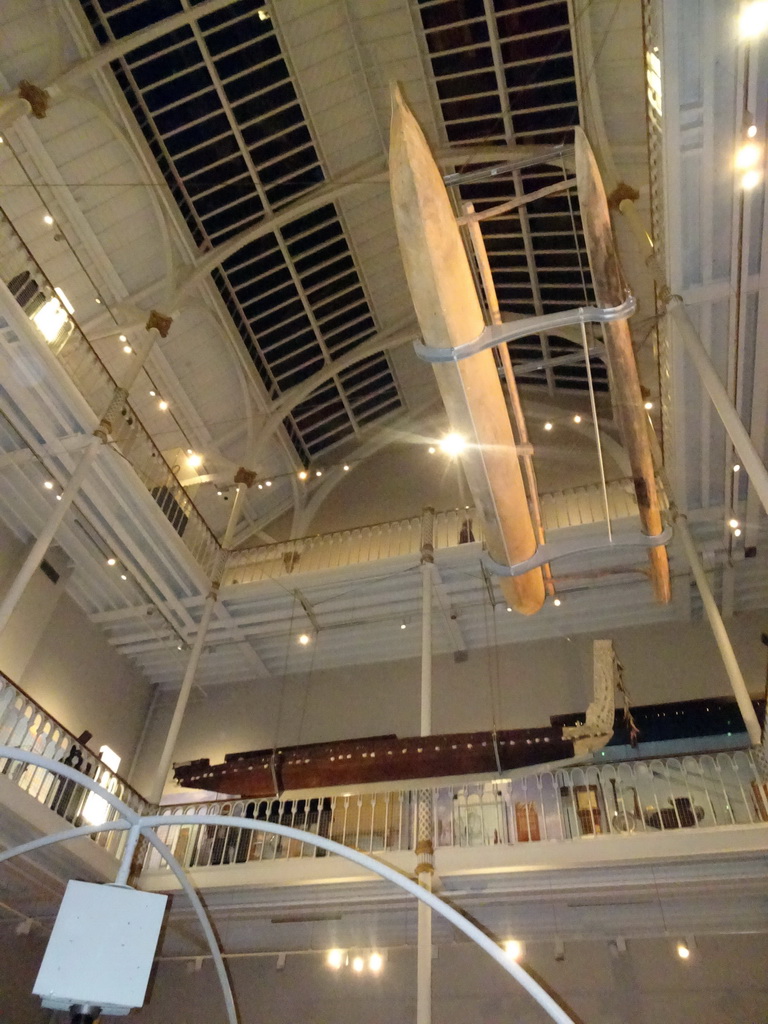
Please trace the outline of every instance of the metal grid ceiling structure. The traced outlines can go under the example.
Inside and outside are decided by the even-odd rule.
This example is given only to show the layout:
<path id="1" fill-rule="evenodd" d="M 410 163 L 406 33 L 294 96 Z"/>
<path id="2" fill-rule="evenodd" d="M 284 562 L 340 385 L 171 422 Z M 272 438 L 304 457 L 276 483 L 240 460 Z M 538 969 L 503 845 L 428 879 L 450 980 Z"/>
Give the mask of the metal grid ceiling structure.
<path id="1" fill-rule="evenodd" d="M 195 241 L 203 252 L 211 250 L 325 181 L 321 158 L 268 13 L 250 0 L 240 0 L 189 25 L 167 33 L 111 65 Z M 375 334 L 378 329 L 334 203 L 330 203 L 245 246 L 213 272 L 213 278 L 270 397 L 275 398 Z M 285 425 L 304 463 L 366 424 L 401 407 L 401 398 L 386 354 L 378 354 L 338 373 L 293 410 Z M 80 0 L 98 40 L 105 45 L 184 10 L 186 0 Z"/>
<path id="2" fill-rule="evenodd" d="M 556 151 L 572 143 L 572 127 L 580 121 L 568 3 L 564 0 L 528 3 L 512 0 L 420 0 L 418 8 L 426 39 L 448 142 L 453 145 L 513 144 L 551 147 Z M 594 302 L 578 206 L 573 190 L 535 199 L 523 207 L 482 222 L 482 229 L 502 313 L 537 316 Z M 571 176 L 554 160 L 460 187 L 461 200 L 472 202 L 479 213 L 519 195 L 534 193 Z M 538 334 L 509 345 L 513 365 L 573 354 L 574 344 L 559 337 Z M 580 364 L 564 364 L 532 371 L 519 377 L 520 384 L 546 385 L 550 393 L 559 388 L 582 389 L 588 387 L 585 367 Z M 602 362 L 593 359 L 592 374 L 596 389 L 607 390 L 607 370 Z M 475 170 L 470 154 L 464 171 Z"/>

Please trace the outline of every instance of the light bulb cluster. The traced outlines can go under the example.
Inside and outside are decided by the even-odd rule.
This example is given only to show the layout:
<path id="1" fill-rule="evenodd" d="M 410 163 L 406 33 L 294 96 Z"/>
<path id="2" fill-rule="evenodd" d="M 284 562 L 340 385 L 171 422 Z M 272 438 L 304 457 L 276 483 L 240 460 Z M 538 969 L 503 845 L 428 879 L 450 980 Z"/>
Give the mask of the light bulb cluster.
<path id="1" fill-rule="evenodd" d="M 326 955 L 326 965 L 333 970 L 340 970 L 344 968 L 349 968 L 356 974 L 362 974 L 366 971 L 376 975 L 380 973 L 384 965 L 384 956 L 376 950 L 365 952 L 357 952 L 340 949 L 329 949 Z"/>

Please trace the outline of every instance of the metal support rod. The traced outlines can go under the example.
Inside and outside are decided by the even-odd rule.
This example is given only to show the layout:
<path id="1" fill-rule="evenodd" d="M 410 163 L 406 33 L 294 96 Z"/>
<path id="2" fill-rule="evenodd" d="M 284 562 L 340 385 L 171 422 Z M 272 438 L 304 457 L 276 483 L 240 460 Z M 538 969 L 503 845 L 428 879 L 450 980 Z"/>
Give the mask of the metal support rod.
<path id="1" fill-rule="evenodd" d="M 187 664 L 171 721 L 149 794 L 149 801 L 158 805 L 166 783 L 179 733 L 216 603 L 221 579 L 225 568 L 227 552 L 231 543 L 240 509 L 242 498 L 247 489 L 244 485 L 238 485 L 211 584 L 210 592 L 206 598 L 201 618 Z"/>
<path id="2" fill-rule="evenodd" d="M 591 367 L 589 356 L 589 347 L 585 324 L 581 324 L 582 342 L 585 358 L 585 363 L 588 379 L 590 403 L 598 458 L 603 499 L 608 539 L 612 543 L 612 529 L 609 499 L 608 495 L 603 454 Z"/>
<path id="3" fill-rule="evenodd" d="M 44 557 L 56 533 L 79 490 L 83 480 L 101 448 L 101 441 L 99 437 L 94 436 L 82 452 L 72 474 L 57 501 L 47 521 L 32 546 L 11 585 L 0 603 L 0 633 L 5 629 L 27 586 Z"/>
<path id="4" fill-rule="evenodd" d="M 751 744 L 757 746 L 761 741 L 761 732 L 757 717 L 727 631 L 712 592 L 684 515 L 677 513 L 675 517 L 676 532 L 680 539 L 695 581 L 733 692 L 744 720 Z"/>
<path id="5" fill-rule="evenodd" d="M 499 325 L 503 323 L 486 248 L 479 223 L 471 219 L 474 209 L 473 203 L 464 203 L 463 208 L 468 217 L 467 227 L 486 299 L 491 324 Z M 521 445 L 529 444 L 529 437 L 508 347 L 506 343 L 498 347 L 510 402 L 517 429 L 518 440 Z M 540 546 L 546 541 L 542 520 L 537 481 L 531 455 L 527 454 L 521 456 L 524 467 L 533 524 L 537 542 Z M 554 592 L 551 569 L 546 564 L 542 569 L 546 590 L 551 596 Z"/>
<path id="6" fill-rule="evenodd" d="M 619 206 L 643 251 L 647 254 L 646 264 L 660 290 L 660 297 L 666 307 L 669 319 L 673 324 L 731 440 L 743 466 L 764 508 L 768 513 L 768 471 L 741 420 L 689 316 L 682 298 L 671 293 L 662 268 L 656 258 L 651 240 L 644 228 L 633 202 L 625 198 Z"/>

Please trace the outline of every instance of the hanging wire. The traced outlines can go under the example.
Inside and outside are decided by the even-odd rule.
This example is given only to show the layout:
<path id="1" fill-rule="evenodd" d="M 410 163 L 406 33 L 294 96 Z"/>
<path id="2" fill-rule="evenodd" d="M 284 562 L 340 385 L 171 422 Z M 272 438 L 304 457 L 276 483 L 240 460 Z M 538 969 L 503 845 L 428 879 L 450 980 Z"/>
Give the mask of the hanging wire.
<path id="1" fill-rule="evenodd" d="M 612 527 L 601 439 L 599 429 L 594 387 L 586 325 L 582 322 L 580 326 L 588 384 L 590 403 L 596 443 L 608 539 L 612 544 Z M 566 193 L 568 203 L 570 219 L 576 245 L 577 260 L 582 284 L 584 301 L 589 303 L 588 287 L 581 246 L 576 220 L 571 190 L 567 188 Z M 563 158 L 561 161 L 561 167 L 564 181 L 568 178 Z"/>
<path id="2" fill-rule="evenodd" d="M 272 748 L 274 755 L 277 750 L 277 742 L 280 732 L 286 685 L 287 670 L 291 640 L 293 633 L 293 626 L 297 601 L 297 596 L 296 591 L 293 591 L 293 600 L 291 608 L 291 613 L 286 641 L 285 654 L 281 681 L 277 715 L 275 725 Z"/>
<path id="3" fill-rule="evenodd" d="M 317 645 L 316 640 L 312 645 L 310 663 L 306 675 L 302 708 L 299 723 L 297 739 L 297 745 L 301 744 L 302 740 L 304 723 L 313 674 Z"/>

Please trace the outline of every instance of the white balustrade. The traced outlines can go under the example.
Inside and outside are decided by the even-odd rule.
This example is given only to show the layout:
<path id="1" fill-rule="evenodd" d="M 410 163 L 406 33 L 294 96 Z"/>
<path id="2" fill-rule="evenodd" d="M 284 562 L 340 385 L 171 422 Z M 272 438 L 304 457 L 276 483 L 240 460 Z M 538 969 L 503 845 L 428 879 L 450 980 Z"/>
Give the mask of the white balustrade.
<path id="1" fill-rule="evenodd" d="M 768 823 L 768 782 L 761 777 L 758 764 L 748 751 L 588 766 L 540 773 L 509 780 L 433 788 L 435 847 L 482 847 L 528 843 L 580 841 L 611 835 L 630 836 Z M 234 827 L 173 825 L 174 815 L 196 813 L 242 816 L 276 822 L 323 835 L 367 852 L 392 852 L 413 850 L 417 790 L 397 790 L 295 799 L 244 798 L 166 807 L 168 822 L 159 832 L 187 869 L 269 860 L 326 856 L 313 847 Z M 164 870 L 156 853 L 148 854 L 148 869 Z"/>
<path id="2" fill-rule="evenodd" d="M 17 747 L 70 765 L 86 773 L 133 809 L 143 814 L 151 813 L 151 805 L 99 759 L 98 755 L 87 749 L 70 733 L 0 672 L 0 744 Z M 0 775 L 75 826 L 99 821 L 114 820 L 121 817 L 99 797 L 90 796 L 86 790 L 75 783 L 47 770 L 3 757 L 0 761 Z M 126 832 L 105 832 L 92 838 L 119 859 L 125 843 Z"/>

